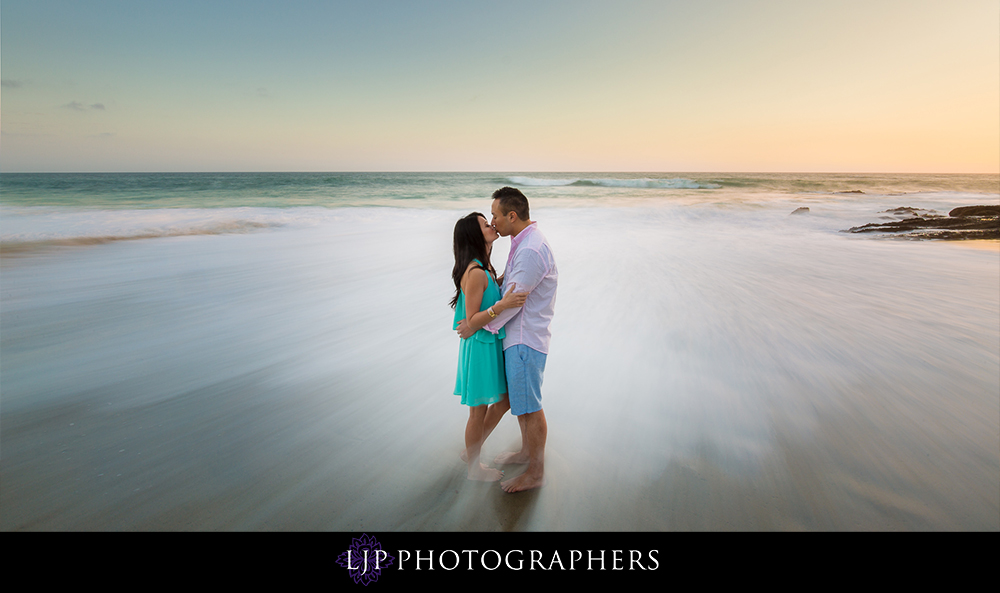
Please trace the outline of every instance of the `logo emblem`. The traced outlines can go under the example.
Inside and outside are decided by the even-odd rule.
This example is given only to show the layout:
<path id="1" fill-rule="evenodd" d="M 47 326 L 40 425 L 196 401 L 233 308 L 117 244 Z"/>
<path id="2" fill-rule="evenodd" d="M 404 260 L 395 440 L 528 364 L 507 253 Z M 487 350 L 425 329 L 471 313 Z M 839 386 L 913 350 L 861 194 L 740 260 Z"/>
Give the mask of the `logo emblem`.
<path id="1" fill-rule="evenodd" d="M 349 549 L 341 554 L 336 561 L 338 565 L 347 568 L 355 583 L 359 583 L 366 586 L 371 583 L 377 581 L 382 569 L 391 566 L 395 558 L 383 549 L 380 543 L 372 536 L 364 534 L 359 538 L 354 538 Z"/>

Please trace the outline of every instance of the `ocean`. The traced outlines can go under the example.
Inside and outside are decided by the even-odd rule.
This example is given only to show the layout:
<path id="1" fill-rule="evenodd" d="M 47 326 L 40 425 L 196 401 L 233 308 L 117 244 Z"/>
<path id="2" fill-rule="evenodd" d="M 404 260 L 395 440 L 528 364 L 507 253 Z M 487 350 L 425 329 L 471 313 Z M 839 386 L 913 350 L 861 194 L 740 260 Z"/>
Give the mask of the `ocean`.
<path id="1" fill-rule="evenodd" d="M 2 174 L 0 180 L 0 524 L 2 530 L 1000 530 L 1000 242 L 914 240 L 906 235 L 846 233 L 849 228 L 904 216 L 889 210 L 905 207 L 945 214 L 956 207 L 1000 203 L 998 175 L 639 173 L 200 173 Z M 553 249 L 561 274 L 542 395 L 549 427 L 546 463 L 549 485 L 535 492 L 507 496 L 497 485 L 468 482 L 460 459 L 466 415 L 453 393 L 458 345 L 451 326 L 451 235 L 455 220 L 473 210 L 489 214 L 491 192 L 505 184 L 521 188 Z M 518 443 L 517 422 L 506 417 L 484 446 L 484 461 Z M 491 259 L 502 271 L 510 241 L 500 238 Z"/>

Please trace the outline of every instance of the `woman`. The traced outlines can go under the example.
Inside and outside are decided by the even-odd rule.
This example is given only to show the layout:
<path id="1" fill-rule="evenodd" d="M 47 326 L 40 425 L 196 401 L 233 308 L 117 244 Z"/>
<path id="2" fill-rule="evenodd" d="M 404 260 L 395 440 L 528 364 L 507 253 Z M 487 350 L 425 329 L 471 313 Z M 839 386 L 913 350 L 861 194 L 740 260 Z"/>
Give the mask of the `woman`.
<path id="1" fill-rule="evenodd" d="M 502 347 L 503 328 L 495 335 L 481 328 L 503 310 L 522 306 L 528 293 L 515 294 L 511 291 L 501 299 L 498 279 L 490 260 L 493 243 L 499 236 L 482 214 L 474 212 L 459 220 L 454 228 L 454 244 L 455 266 L 452 273 L 456 291 L 450 303 L 455 310 L 454 330 L 464 318 L 472 330 L 478 330 L 471 338 L 461 340 L 455 394 L 461 396 L 461 403 L 471 407 L 465 434 L 466 449 L 463 456 L 468 464 L 468 480 L 497 481 L 503 476 L 501 471 L 484 466 L 479 460 L 482 443 L 509 408 Z"/>

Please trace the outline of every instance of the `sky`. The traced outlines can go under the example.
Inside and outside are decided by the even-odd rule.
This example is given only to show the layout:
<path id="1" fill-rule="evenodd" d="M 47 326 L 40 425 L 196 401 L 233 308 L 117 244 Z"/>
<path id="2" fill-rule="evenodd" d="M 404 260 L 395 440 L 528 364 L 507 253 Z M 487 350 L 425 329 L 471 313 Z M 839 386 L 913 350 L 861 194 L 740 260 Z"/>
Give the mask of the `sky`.
<path id="1" fill-rule="evenodd" d="M 679 172 L 707 171 L 1000 173 L 1000 0 L 794 0 L 444 2 L 371 0 L 365 1 L 34 1 L 2 0 L 0 16 L 0 171 L 624 171 Z"/>

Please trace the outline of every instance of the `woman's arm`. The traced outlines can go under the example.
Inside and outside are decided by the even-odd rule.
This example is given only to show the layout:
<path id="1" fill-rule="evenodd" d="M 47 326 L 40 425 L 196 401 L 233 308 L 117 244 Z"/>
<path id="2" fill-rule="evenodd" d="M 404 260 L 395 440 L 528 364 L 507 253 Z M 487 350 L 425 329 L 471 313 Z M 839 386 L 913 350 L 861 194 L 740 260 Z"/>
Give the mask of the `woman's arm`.
<path id="1" fill-rule="evenodd" d="M 471 267 L 467 269 L 462 281 L 463 289 L 465 296 L 466 319 L 468 323 L 479 311 L 484 293 L 488 285 L 488 281 L 486 273 L 483 269 L 476 267 Z"/>
<path id="2" fill-rule="evenodd" d="M 470 331 L 475 332 L 487 324 L 492 318 L 487 311 L 480 311 L 483 295 L 488 285 L 488 279 L 485 271 L 480 268 L 472 268 L 467 270 L 463 281 L 465 295 L 466 313 L 466 322 Z M 510 289 L 503 298 L 492 306 L 494 313 L 498 314 L 504 310 L 523 306 L 528 292 L 514 293 Z"/>

